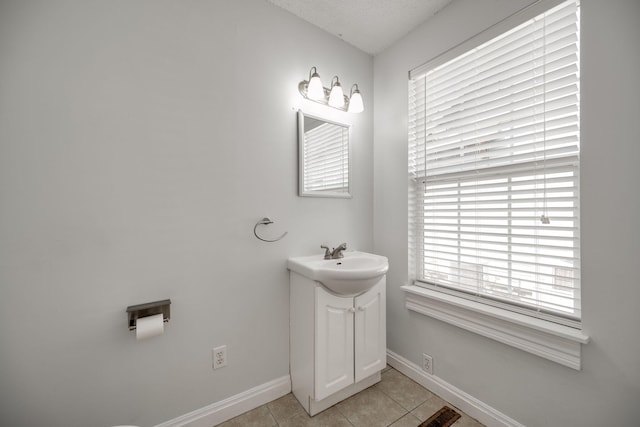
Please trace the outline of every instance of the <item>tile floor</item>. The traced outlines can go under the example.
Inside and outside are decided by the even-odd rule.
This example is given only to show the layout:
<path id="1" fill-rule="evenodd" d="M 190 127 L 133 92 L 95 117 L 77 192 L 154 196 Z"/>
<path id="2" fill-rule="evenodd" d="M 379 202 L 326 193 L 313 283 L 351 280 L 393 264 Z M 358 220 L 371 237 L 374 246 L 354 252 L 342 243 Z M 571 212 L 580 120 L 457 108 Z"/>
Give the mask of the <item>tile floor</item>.
<path id="1" fill-rule="evenodd" d="M 369 427 L 416 427 L 443 406 L 448 404 L 463 416 L 451 426 L 454 427 L 482 427 L 483 425 L 394 369 L 388 366 L 382 373 L 382 380 L 377 384 L 341 402 L 313 417 L 309 417 L 292 393 L 241 415 L 219 425 L 221 427 L 354 427 L 364 426 Z"/>

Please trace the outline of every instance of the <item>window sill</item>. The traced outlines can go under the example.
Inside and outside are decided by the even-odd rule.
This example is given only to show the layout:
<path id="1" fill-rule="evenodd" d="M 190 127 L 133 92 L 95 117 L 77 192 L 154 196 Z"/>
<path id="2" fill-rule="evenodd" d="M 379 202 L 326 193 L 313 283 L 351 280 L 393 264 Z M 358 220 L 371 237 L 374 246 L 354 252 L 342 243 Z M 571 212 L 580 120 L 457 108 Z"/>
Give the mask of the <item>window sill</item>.
<path id="1" fill-rule="evenodd" d="M 581 344 L 587 344 L 590 338 L 580 330 L 566 326 L 520 314 L 413 285 L 401 286 L 406 293 L 406 307 L 411 310 L 434 318 L 558 363 L 577 370 L 581 369 Z"/>

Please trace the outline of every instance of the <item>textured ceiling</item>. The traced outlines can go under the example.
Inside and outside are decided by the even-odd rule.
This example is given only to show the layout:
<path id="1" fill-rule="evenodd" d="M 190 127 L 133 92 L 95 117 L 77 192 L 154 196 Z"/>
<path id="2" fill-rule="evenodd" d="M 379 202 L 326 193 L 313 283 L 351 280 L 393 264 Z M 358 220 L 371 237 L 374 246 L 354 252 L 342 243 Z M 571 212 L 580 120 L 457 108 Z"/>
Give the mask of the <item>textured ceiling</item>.
<path id="1" fill-rule="evenodd" d="M 435 14 L 453 0 L 266 0 L 276 5 L 336 36 L 370 54 L 375 55 L 388 47 Z"/>

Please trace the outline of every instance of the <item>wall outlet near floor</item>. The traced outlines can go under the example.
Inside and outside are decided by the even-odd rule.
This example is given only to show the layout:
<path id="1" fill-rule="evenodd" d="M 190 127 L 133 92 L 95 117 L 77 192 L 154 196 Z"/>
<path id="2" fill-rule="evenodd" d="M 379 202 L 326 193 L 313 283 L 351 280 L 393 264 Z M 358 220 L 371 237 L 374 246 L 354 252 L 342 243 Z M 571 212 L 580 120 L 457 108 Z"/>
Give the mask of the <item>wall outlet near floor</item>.
<path id="1" fill-rule="evenodd" d="M 430 374 L 433 374 L 433 360 L 432 356 L 423 353 L 423 362 L 422 366 L 423 370 Z"/>
<path id="2" fill-rule="evenodd" d="M 227 365 L 227 348 L 225 344 L 221 346 L 217 347 L 212 350 L 212 365 L 213 369 L 218 369 L 223 367 Z"/>

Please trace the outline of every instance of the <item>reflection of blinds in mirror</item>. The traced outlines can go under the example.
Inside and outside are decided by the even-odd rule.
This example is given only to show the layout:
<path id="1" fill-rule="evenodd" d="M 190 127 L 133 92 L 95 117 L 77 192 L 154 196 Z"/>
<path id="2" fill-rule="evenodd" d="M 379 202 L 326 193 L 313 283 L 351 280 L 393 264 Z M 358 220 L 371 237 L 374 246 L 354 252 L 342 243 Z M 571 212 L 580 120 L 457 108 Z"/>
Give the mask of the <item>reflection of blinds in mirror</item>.
<path id="1" fill-rule="evenodd" d="M 304 191 L 348 192 L 348 128 L 329 123 L 324 123 L 304 133 Z"/>

